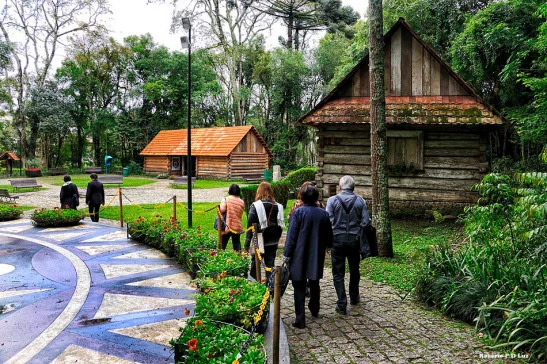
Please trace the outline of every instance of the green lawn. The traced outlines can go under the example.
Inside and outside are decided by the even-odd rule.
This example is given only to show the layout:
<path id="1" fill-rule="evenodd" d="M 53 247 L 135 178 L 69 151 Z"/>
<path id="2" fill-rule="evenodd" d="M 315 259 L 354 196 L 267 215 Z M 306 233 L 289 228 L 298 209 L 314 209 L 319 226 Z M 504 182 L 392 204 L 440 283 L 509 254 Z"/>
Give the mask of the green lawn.
<path id="1" fill-rule="evenodd" d="M 234 183 L 239 185 L 240 187 L 247 184 L 242 181 L 226 181 L 222 180 L 202 179 L 196 179 L 196 180 L 193 186 L 194 189 L 201 189 L 220 188 L 225 187 L 227 192 L 229 186 Z M 187 184 L 181 185 L 174 185 L 170 184 L 170 188 L 181 189 L 187 189 Z"/>
<path id="2" fill-rule="evenodd" d="M 461 240 L 463 236 L 461 227 L 454 223 L 445 223 L 439 224 L 431 222 L 413 220 L 409 221 L 405 220 L 394 220 L 392 223 L 394 258 L 392 259 L 375 257 L 376 258 L 368 258 L 361 262 L 361 275 L 378 282 L 384 282 L 402 291 L 410 291 L 414 286 L 419 272 L 419 268 L 424 261 L 425 254 L 433 245 L 448 244 L 453 244 Z"/>
<path id="3" fill-rule="evenodd" d="M 136 187 L 154 183 L 158 181 L 156 179 L 139 176 L 123 177 L 123 183 L 120 187 Z M 72 181 L 77 187 L 82 188 L 86 188 L 88 184 L 91 180 L 88 174 L 79 174 L 77 175 L 71 175 Z M 50 184 L 57 186 L 61 186 L 64 184 L 63 180 L 63 176 L 49 176 L 45 177 L 38 177 L 38 183 L 42 182 Z M 118 185 L 105 185 L 105 187 L 118 187 Z"/>
<path id="4" fill-rule="evenodd" d="M 40 190 L 44 190 L 46 189 L 42 187 L 37 189 L 33 188 L 19 188 L 16 192 L 14 189 L 11 185 L 0 185 L 0 189 L 7 189 L 10 194 L 15 194 L 26 193 L 35 191 Z M 40 184 L 39 181 L 38 184 Z"/>
<path id="5" fill-rule="evenodd" d="M 142 208 L 132 205 L 124 205 L 123 209 L 124 221 L 131 221 L 141 216 L 147 218 L 156 218 L 158 214 L 162 218 L 167 219 L 171 217 L 173 213 L 173 204 L 169 203 L 160 207 L 154 208 L 158 204 L 147 204 L 141 205 Z M 198 212 L 203 211 L 211 208 L 217 205 L 216 203 L 193 203 L 193 210 L 198 211 L 193 213 L 193 227 L 201 226 L 204 230 L 216 235 L 216 231 L 213 226 L 216 213 L 216 209 L 205 213 Z M 119 220 L 119 206 L 110 206 L 100 213 L 101 218 Z M 177 219 L 187 225 L 188 213 L 179 203 L 177 206 Z M 243 219 L 243 225 L 246 226 L 247 221 L 245 213 Z"/>

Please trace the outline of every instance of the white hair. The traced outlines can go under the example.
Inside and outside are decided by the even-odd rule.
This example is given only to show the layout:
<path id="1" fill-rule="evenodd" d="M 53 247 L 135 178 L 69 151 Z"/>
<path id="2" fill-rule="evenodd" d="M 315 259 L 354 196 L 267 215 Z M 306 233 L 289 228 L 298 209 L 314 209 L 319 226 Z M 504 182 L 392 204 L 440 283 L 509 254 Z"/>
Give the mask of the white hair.
<path id="1" fill-rule="evenodd" d="M 354 190 L 355 184 L 354 180 L 351 176 L 347 175 L 341 178 L 339 182 L 339 185 L 342 190 L 348 189 L 352 191 Z"/>

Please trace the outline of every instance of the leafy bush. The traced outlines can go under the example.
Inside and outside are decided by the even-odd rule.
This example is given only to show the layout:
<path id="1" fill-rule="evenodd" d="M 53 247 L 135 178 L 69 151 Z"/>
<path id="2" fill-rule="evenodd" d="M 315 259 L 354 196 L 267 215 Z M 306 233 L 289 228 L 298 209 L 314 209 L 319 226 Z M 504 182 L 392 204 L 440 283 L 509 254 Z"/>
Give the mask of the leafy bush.
<path id="1" fill-rule="evenodd" d="M 15 204 L 8 204 L 0 203 L 0 221 L 4 221 L 18 219 L 23 212 L 24 211 Z"/>
<path id="2" fill-rule="evenodd" d="M 289 183 L 289 188 L 292 190 L 299 188 L 304 182 L 309 181 L 315 181 L 315 177 L 317 173 L 317 167 L 305 167 L 289 173 L 284 179 Z"/>
<path id="3" fill-rule="evenodd" d="M 547 246 L 547 173 L 523 173 L 512 176 L 493 174 L 487 175 L 476 188 L 481 196 L 477 205 L 467 209 L 464 228 L 470 241 L 462 248 L 455 251 L 447 247 L 441 247 L 430 254 L 427 265 L 417 283 L 417 294 L 423 300 L 440 308 L 443 312 L 470 322 L 475 322 L 477 327 L 493 338 L 496 347 L 508 347 L 514 350 L 527 350 L 538 359 L 544 359 L 547 352 Z"/>
<path id="4" fill-rule="evenodd" d="M 197 297 L 195 311 L 196 316 L 201 317 L 205 317 L 225 322 L 241 325 L 248 329 L 252 326 L 254 315 L 258 312 L 267 288 L 265 285 L 250 281 L 242 277 L 227 277 L 225 278 L 217 278 L 218 283 L 210 288 L 206 288 L 203 294 Z M 262 317 L 266 318 L 267 314 Z"/>
<path id="5" fill-rule="evenodd" d="M 169 174 L 165 173 L 159 173 L 161 174 L 157 174 L 155 177 L 158 179 L 167 179 L 169 178 Z"/>
<path id="6" fill-rule="evenodd" d="M 286 207 L 289 198 L 290 192 L 290 184 L 284 179 L 279 181 L 271 183 L 274 194 L 276 201 Z M 241 188 L 241 197 L 245 204 L 246 211 L 248 212 L 251 205 L 255 200 L 257 190 L 259 185 L 249 185 Z"/>
<path id="7" fill-rule="evenodd" d="M 190 253 L 190 260 L 199 270 L 201 276 L 217 276 L 223 273 L 232 276 L 238 276 L 242 275 L 246 276 L 248 269 L 250 260 L 248 255 L 240 252 L 227 250 L 203 249 L 196 249 Z"/>
<path id="8" fill-rule="evenodd" d="M 176 340 L 171 340 L 171 345 L 175 347 L 175 360 L 178 363 L 207 364 L 222 364 L 234 362 L 238 354 L 243 343 L 248 339 L 249 333 L 242 329 L 232 325 L 219 322 L 204 318 L 191 318 L 186 321 L 186 325 L 182 331 L 181 336 Z M 245 352 L 239 360 L 239 363 L 256 364 L 264 363 L 266 359 L 265 352 L 262 342 L 262 335 L 255 335 L 251 341 Z"/>
<path id="9" fill-rule="evenodd" d="M 128 165 L 127 167 L 129 168 L 129 173 L 133 175 L 139 175 L 143 174 L 143 168 L 141 165 L 134 161 L 131 161 Z"/>
<path id="10" fill-rule="evenodd" d="M 52 209 L 47 209 L 43 208 L 34 210 L 31 218 L 33 225 L 40 227 L 46 227 L 69 226 L 77 225 L 85 216 L 85 212 L 71 209 L 60 209 L 56 207 Z"/>

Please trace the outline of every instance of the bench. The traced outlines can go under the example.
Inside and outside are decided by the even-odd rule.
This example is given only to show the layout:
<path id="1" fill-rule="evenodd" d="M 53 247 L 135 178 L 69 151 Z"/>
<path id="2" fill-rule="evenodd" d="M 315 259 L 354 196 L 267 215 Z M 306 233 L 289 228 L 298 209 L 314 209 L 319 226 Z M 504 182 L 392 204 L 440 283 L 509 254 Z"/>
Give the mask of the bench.
<path id="1" fill-rule="evenodd" d="M 102 168 L 100 167 L 87 167 L 89 168 L 85 168 L 84 173 L 88 174 L 95 173 L 100 173 L 102 172 Z"/>
<path id="2" fill-rule="evenodd" d="M 0 201 L 15 203 L 19 196 L 11 195 L 9 193 L 7 189 L 0 189 Z"/>
<path id="3" fill-rule="evenodd" d="M 177 176 L 179 177 L 175 177 L 171 184 L 176 185 L 187 185 L 188 183 L 188 177 L 186 176 Z M 192 185 L 194 185 L 196 180 L 196 177 L 192 177 L 191 180 Z"/>
<path id="4" fill-rule="evenodd" d="M 30 188 L 37 189 L 42 186 L 37 183 L 36 179 L 15 179 L 13 180 L 9 180 L 11 185 L 14 189 L 16 191 L 21 188 Z"/>
<path id="5" fill-rule="evenodd" d="M 120 185 L 123 184 L 123 177 L 121 176 L 98 176 L 98 181 L 104 184 L 116 184 Z"/>
<path id="6" fill-rule="evenodd" d="M 49 169 L 49 174 L 53 176 L 60 175 L 65 175 L 67 172 L 66 168 L 53 168 Z"/>

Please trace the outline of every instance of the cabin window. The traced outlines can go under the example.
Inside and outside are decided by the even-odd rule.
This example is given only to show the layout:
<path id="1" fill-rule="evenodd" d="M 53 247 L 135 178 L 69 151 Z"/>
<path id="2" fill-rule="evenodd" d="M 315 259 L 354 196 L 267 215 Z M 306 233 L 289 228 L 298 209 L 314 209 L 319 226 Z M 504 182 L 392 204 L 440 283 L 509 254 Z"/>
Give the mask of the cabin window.
<path id="1" fill-rule="evenodd" d="M 423 170 L 423 131 L 387 131 L 388 143 L 388 168 L 389 168 L 397 172 L 411 172 L 419 170 Z"/>

